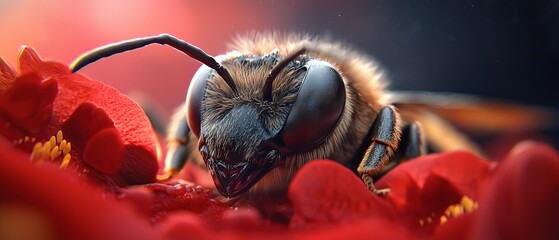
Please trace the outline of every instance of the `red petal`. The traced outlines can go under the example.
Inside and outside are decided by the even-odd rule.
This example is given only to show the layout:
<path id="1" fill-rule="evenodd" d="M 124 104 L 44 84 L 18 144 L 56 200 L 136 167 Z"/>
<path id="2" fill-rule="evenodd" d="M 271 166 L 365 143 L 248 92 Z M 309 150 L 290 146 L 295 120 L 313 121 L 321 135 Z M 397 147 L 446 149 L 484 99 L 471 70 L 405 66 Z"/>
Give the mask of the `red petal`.
<path id="1" fill-rule="evenodd" d="M 84 102 L 78 106 L 78 107 L 65 122 L 61 129 L 65 133 L 66 137 L 74 146 L 83 151 L 86 145 L 91 138 L 101 130 L 109 128 L 116 128 L 112 120 L 105 111 L 104 109 L 100 108 L 95 104 L 90 102 Z"/>
<path id="2" fill-rule="evenodd" d="M 163 225 L 162 230 L 164 237 L 163 239 L 170 240 L 197 239 L 219 239 L 214 232 L 213 237 L 205 224 L 204 225 L 200 218 L 195 215 L 191 213 L 183 212 L 179 212 L 170 215 Z"/>
<path id="3" fill-rule="evenodd" d="M 421 194 L 415 198 L 408 196 L 408 210 L 413 210 L 410 208 L 415 208 L 415 213 L 420 214 L 422 218 L 428 217 L 433 213 L 437 216 L 441 216 L 450 205 L 458 203 L 464 194 L 459 192 L 454 185 L 446 179 L 435 174 L 433 174 L 428 176 L 425 183 L 421 190 Z"/>
<path id="4" fill-rule="evenodd" d="M 50 120 L 52 115 L 52 104 L 57 94 L 58 85 L 56 80 L 50 79 L 43 82 L 41 77 L 35 73 L 30 73 L 19 77 L 13 82 L 12 86 L 0 95 L 0 112 L 14 125 L 20 128 L 27 133 L 36 133 L 45 128 Z"/>
<path id="5" fill-rule="evenodd" d="M 115 89 L 96 81 L 91 80 L 79 74 L 72 74 L 67 66 L 52 62 L 42 62 L 38 56 L 31 48 L 25 47 L 21 52 L 19 62 L 21 72 L 34 71 L 38 73 L 44 78 L 52 78 L 58 80 L 59 88 L 59 93 L 54 103 L 54 114 L 49 126 L 51 134 L 56 132 L 70 116 L 79 105 L 87 101 L 94 103 L 99 107 L 104 109 L 117 128 L 125 146 L 124 151 L 124 161 L 117 175 L 128 184 L 141 184 L 155 181 L 157 169 L 155 137 L 148 118 L 140 107 L 126 96 L 121 94 Z"/>
<path id="6" fill-rule="evenodd" d="M 10 66 L 1 58 L 0 59 L 0 93 L 10 87 L 16 78 L 16 74 Z"/>
<path id="7" fill-rule="evenodd" d="M 0 210 L 3 217 L 7 210 L 17 213 L 22 210 L 33 213 L 37 216 L 42 217 L 45 229 L 52 234 L 53 239 L 160 239 L 159 232 L 151 227 L 146 219 L 137 214 L 127 205 L 101 195 L 98 190 L 86 184 L 74 175 L 47 164 L 39 166 L 30 163 L 29 156 L 14 149 L 7 143 L 0 141 L 0 155 L 2 159 L 0 163 Z M 21 224 L 18 226 L 26 226 L 25 231 L 39 233 L 37 228 L 30 227 L 27 222 L 29 215 L 20 215 L 10 219 L 12 224 Z M 19 223 L 13 223 L 21 219 Z"/>
<path id="8" fill-rule="evenodd" d="M 334 223 L 366 216 L 381 216 L 388 219 L 393 218 L 392 208 L 383 200 L 368 190 L 363 183 L 353 172 L 341 165 L 333 161 L 325 160 L 315 160 L 305 165 L 295 176 L 289 188 L 288 195 L 293 205 L 294 211 L 294 215 L 291 221 L 292 226 L 297 227 L 311 223 Z"/>
<path id="9" fill-rule="evenodd" d="M 19 120 L 28 118 L 37 111 L 40 101 L 39 97 L 40 93 L 40 88 L 39 86 L 41 79 L 37 74 L 27 74 L 20 77 L 14 82 L 13 86 L 6 91 L 2 96 L 2 100 L 0 102 L 2 105 L 2 112 L 15 120 Z"/>
<path id="10" fill-rule="evenodd" d="M 472 212 L 474 213 L 465 214 L 461 216 L 454 218 L 450 219 L 446 222 L 437 227 L 434 233 L 434 239 L 452 239 L 456 240 L 467 239 L 471 239 L 472 226 L 476 223 L 477 215 L 477 211 Z"/>
<path id="11" fill-rule="evenodd" d="M 118 173 L 128 184 L 138 184 L 154 182 L 158 166 L 156 159 L 156 154 L 155 137 L 148 118 L 140 107 L 127 97 L 121 94 L 115 89 L 104 85 L 96 81 L 90 80 L 77 74 L 59 76 L 64 80 L 60 80 L 60 92 L 59 96 L 55 102 L 55 112 L 58 114 L 57 119 L 63 120 L 73 111 L 78 104 L 86 100 L 94 103 L 98 106 L 104 109 L 118 130 L 125 145 L 124 151 L 124 162 Z M 64 66 L 57 66 L 60 68 L 67 68 Z"/>
<path id="12" fill-rule="evenodd" d="M 109 174 L 116 173 L 120 168 L 124 159 L 124 145 L 116 128 L 107 128 L 100 131 L 93 136 L 91 138 L 87 143 L 82 154 L 84 162 L 96 169 L 104 173 Z"/>
<path id="13" fill-rule="evenodd" d="M 455 204 L 464 195 L 477 200 L 478 190 L 483 185 L 486 178 L 490 175 L 492 167 L 491 163 L 476 156 L 468 152 L 459 151 L 437 154 L 427 155 L 401 164 L 391 171 L 378 181 L 377 186 L 380 188 L 390 188 L 391 191 L 387 198 L 403 212 L 421 213 L 422 214 L 433 212 L 437 212 L 445 208 L 450 204 Z M 434 203 L 431 201 L 434 199 L 440 199 Z M 423 201 L 418 201 L 418 199 L 423 199 Z"/>
<path id="14" fill-rule="evenodd" d="M 326 225 L 321 228 L 308 229 L 299 232 L 295 231 L 285 233 L 278 238 L 293 239 L 389 239 L 393 240 L 406 239 L 421 239 L 418 235 L 411 235 L 410 231 L 397 222 L 393 221 L 388 221 L 382 218 L 365 218 L 337 225 L 334 227 Z M 268 237 L 267 235 L 262 235 L 260 239 Z"/>
<path id="15" fill-rule="evenodd" d="M 40 86 L 39 95 L 39 104 L 38 108 L 30 118 L 20 121 L 30 133 L 37 133 L 45 128 L 50 121 L 53 114 L 53 103 L 58 93 L 58 82 L 53 79 L 48 79 L 41 82 Z"/>
<path id="16" fill-rule="evenodd" d="M 127 201 L 132 202 L 137 208 L 142 209 L 141 212 L 150 216 L 153 222 L 158 222 L 169 213 L 175 212 L 186 211 L 197 214 L 201 218 L 210 222 L 221 222 L 222 218 L 223 212 L 228 209 L 227 205 L 212 198 L 213 196 L 209 191 L 200 187 L 189 184 L 174 184 L 176 185 L 166 184 L 155 183 L 124 189 L 121 197 Z"/>
<path id="17" fill-rule="evenodd" d="M 556 219 L 559 214 L 559 154 L 548 146 L 543 144 L 525 142 L 516 146 L 497 169 L 493 181 L 487 188 L 479 202 L 479 218 L 475 225 L 475 239 L 559 239 L 559 230 Z"/>
<path id="18" fill-rule="evenodd" d="M 20 51 L 18 58 L 18 65 L 20 70 L 20 74 L 22 75 L 29 72 L 35 71 L 38 64 L 42 63 L 42 61 L 39 56 L 32 48 L 25 46 L 24 45 Z"/>
<path id="19" fill-rule="evenodd" d="M 43 106 L 48 105 L 52 105 L 52 104 L 57 96 L 58 92 L 58 82 L 54 79 L 49 79 L 43 80 L 40 86 L 41 92 L 41 105 Z"/>

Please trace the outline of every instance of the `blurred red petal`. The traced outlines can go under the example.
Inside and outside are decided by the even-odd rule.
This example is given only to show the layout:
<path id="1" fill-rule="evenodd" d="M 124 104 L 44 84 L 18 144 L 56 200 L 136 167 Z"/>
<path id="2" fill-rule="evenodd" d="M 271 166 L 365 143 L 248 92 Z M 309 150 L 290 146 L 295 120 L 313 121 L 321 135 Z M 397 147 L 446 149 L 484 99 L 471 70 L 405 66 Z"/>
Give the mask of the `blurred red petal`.
<path id="1" fill-rule="evenodd" d="M 307 164 L 298 171 L 291 184 L 288 193 L 289 198 L 293 204 L 294 214 L 291 220 L 291 226 L 296 228 L 304 225 L 320 223 L 323 224 L 330 224 L 363 217 L 381 216 L 386 219 L 390 219 L 394 217 L 394 213 L 391 207 L 382 199 L 368 190 L 360 179 L 355 174 L 345 167 L 333 161 L 325 160 L 316 160 Z"/>
<path id="2" fill-rule="evenodd" d="M 3 158 L 0 162 L 0 209 L 4 210 L 9 209 L 11 214 L 19 217 L 11 219 L 12 223 L 17 219 L 21 219 L 20 225 L 26 226 L 26 220 L 34 220 L 29 218 L 45 219 L 46 229 L 54 239 L 157 239 L 159 233 L 151 227 L 147 220 L 141 217 L 125 204 L 102 196 L 96 189 L 82 182 L 71 173 L 63 171 L 46 163 L 40 166 L 32 164 L 29 160 L 29 156 L 18 151 L 5 142 L 0 140 L 0 154 Z M 2 228 L 5 232 L 0 235 L 4 236 L 18 229 L 8 229 Z M 26 227 L 26 231 L 38 231 L 35 229 Z"/>
<path id="3" fill-rule="evenodd" d="M 225 203 L 215 200 L 209 190 L 190 184 L 173 184 L 153 183 L 150 184 L 123 189 L 121 197 L 142 209 L 144 214 L 150 215 L 152 222 L 158 222 L 165 218 L 169 213 L 176 212 L 185 211 L 197 214 L 200 218 L 209 222 L 221 222 L 223 213 L 228 207 Z"/>
<path id="4" fill-rule="evenodd" d="M 339 224 L 334 227 L 326 225 L 321 228 L 307 229 L 303 231 L 292 231 L 279 238 L 291 239 L 289 238 L 300 239 L 361 239 L 365 240 L 372 239 L 389 239 L 393 240 L 406 239 L 421 239 L 421 237 L 413 234 L 407 229 L 397 222 L 393 221 L 388 221 L 382 218 L 365 218 Z"/>
<path id="5" fill-rule="evenodd" d="M 152 212 L 152 208 L 154 205 L 154 197 L 152 193 L 148 188 L 142 187 L 133 186 L 122 190 L 122 192 L 118 195 L 118 199 L 126 202 L 130 203 L 137 212 L 141 214 L 148 219 L 152 218 L 153 213 Z"/>
<path id="6" fill-rule="evenodd" d="M 557 216 L 559 216 L 559 156 L 557 152 L 547 145 L 530 142 L 525 142 L 516 146 L 497 168 L 493 181 L 488 186 L 479 202 L 479 218 L 475 225 L 475 239 L 559 239 L 559 228 L 557 228 Z"/>
<path id="7" fill-rule="evenodd" d="M 442 239 L 440 240 L 449 239 L 459 240 L 464 239 L 471 239 L 472 228 L 475 223 L 478 216 L 477 211 L 472 213 L 463 215 L 449 220 L 446 222 L 439 225 L 436 229 L 433 235 L 435 239 Z"/>
<path id="8" fill-rule="evenodd" d="M 250 230 L 255 230 L 259 228 L 264 221 L 261 217 L 259 212 L 256 209 L 244 206 L 246 207 L 237 207 L 228 209 L 223 212 L 223 221 L 229 223 L 229 227 L 241 230 L 241 229 Z"/>
<path id="9" fill-rule="evenodd" d="M 179 213 L 174 213 L 169 216 L 164 223 L 162 229 L 163 235 L 163 239 L 170 240 L 198 239 L 218 239 L 217 234 L 212 235 L 208 228 L 206 226 L 201 220 L 201 219 L 194 214 L 186 212 L 177 212 Z"/>

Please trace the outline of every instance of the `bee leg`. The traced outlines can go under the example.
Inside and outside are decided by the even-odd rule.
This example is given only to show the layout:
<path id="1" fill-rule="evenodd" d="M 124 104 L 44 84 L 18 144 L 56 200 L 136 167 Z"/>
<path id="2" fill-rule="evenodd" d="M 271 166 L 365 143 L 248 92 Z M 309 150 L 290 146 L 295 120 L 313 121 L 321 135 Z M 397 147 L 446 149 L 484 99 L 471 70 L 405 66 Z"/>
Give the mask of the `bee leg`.
<path id="1" fill-rule="evenodd" d="M 393 159 L 398 147 L 401 133 L 399 127 L 399 115 L 392 106 L 388 106 L 381 109 L 371 127 L 368 137 L 370 137 L 371 143 L 366 151 L 364 156 L 357 169 L 358 174 L 359 174 L 367 187 L 373 192 L 377 194 L 385 194 L 389 192 L 389 189 L 376 189 L 373 183 L 373 177 L 381 173 L 386 165 Z"/>
<path id="2" fill-rule="evenodd" d="M 400 150 L 396 157 L 400 162 L 408 160 L 426 154 L 426 148 L 424 143 L 424 139 L 422 133 L 419 122 L 414 122 L 407 125 L 402 131 L 402 137 L 399 146 Z"/>
<path id="3" fill-rule="evenodd" d="M 192 145 L 191 142 L 192 135 L 190 129 L 186 120 L 185 107 L 183 107 L 174 114 L 168 131 L 167 142 L 168 140 L 168 149 L 165 161 L 165 173 L 156 178 L 161 181 L 167 180 L 178 174 L 182 170 L 188 159 L 191 152 Z"/>
<path id="4" fill-rule="evenodd" d="M 420 127 L 419 122 L 415 122 L 408 124 L 403 128 L 400 141 L 398 145 L 398 151 L 396 151 L 395 156 L 377 172 L 374 176 L 374 180 L 376 180 L 383 176 L 395 167 L 402 162 L 406 161 L 425 154 L 426 150 Z"/>

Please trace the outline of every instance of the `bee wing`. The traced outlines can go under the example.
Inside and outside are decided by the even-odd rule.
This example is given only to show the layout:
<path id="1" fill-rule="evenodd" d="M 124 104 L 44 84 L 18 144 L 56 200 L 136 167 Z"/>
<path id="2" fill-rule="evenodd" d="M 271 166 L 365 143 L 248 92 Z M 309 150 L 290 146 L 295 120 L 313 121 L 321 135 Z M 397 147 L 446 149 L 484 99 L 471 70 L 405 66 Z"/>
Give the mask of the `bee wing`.
<path id="1" fill-rule="evenodd" d="M 556 129 L 558 126 L 559 113 L 557 109 L 523 105 L 512 102 L 486 99 L 472 95 L 445 93 L 417 92 L 391 92 L 389 95 L 391 102 L 403 112 L 410 110 L 417 111 L 420 109 L 429 111 L 446 119 L 462 129 L 469 131 L 484 133 L 495 133 L 513 131 L 526 131 L 542 129 Z"/>
<path id="2" fill-rule="evenodd" d="M 428 142 L 437 150 L 466 149 L 479 153 L 479 149 L 467 136 L 460 132 L 457 128 L 473 134 L 494 134 L 498 133 L 532 131 L 558 128 L 559 113 L 556 109 L 523 105 L 511 102 L 487 99 L 470 95 L 446 93 L 418 92 L 390 92 L 389 97 L 392 104 L 398 108 L 404 120 L 408 121 L 418 121 L 426 133 Z"/>

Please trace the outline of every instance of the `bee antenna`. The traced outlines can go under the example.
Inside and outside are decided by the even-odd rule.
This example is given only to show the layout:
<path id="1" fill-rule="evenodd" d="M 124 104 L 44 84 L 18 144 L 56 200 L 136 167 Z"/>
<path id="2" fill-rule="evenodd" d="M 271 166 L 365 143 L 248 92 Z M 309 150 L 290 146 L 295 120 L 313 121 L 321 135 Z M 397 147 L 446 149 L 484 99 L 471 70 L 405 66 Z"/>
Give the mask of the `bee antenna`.
<path id="1" fill-rule="evenodd" d="M 215 70 L 225 81 L 235 94 L 237 90 L 236 86 L 229 72 L 210 55 L 209 55 L 199 48 L 187 42 L 168 34 L 159 34 L 161 35 L 133 39 L 111 44 L 97 48 L 83 54 L 76 59 L 70 66 L 70 71 L 75 72 L 87 65 L 96 61 L 102 58 L 108 57 L 115 54 L 132 50 L 143 47 L 150 44 L 157 43 L 163 45 L 168 45 L 182 52 L 200 62 Z"/>
<path id="2" fill-rule="evenodd" d="M 297 49 L 298 50 L 293 51 L 280 61 L 272 68 L 267 77 L 263 88 L 263 99 L 266 101 L 272 101 L 272 85 L 274 81 L 278 75 L 289 63 L 302 54 L 307 51 L 307 47 L 303 46 Z"/>

